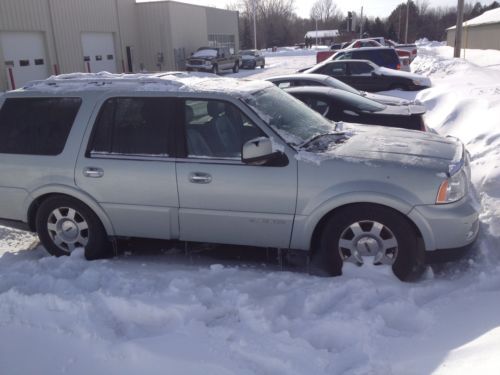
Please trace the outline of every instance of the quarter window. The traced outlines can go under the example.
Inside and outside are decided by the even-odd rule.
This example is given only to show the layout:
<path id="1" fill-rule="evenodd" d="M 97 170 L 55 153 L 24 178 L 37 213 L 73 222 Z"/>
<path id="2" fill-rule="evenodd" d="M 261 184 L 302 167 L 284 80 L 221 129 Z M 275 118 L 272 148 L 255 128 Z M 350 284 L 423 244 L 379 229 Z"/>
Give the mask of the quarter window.
<path id="1" fill-rule="evenodd" d="M 257 137 L 265 136 L 265 134 L 258 128 L 234 105 L 226 102 L 213 100 L 187 100 L 185 103 L 185 123 L 188 157 L 204 157 L 230 159 L 241 159 L 241 151 L 243 143 Z"/>
<path id="2" fill-rule="evenodd" d="M 97 119 L 89 149 L 90 156 L 94 156 L 110 154 L 115 155 L 149 156 L 151 157 L 168 156 L 169 129 L 173 119 L 173 106 L 171 99 L 163 98 L 131 98 L 121 97 L 109 99 L 103 104 Z"/>
<path id="3" fill-rule="evenodd" d="M 354 62 L 350 63 L 350 70 L 351 74 L 356 75 L 368 75 L 374 70 L 372 66 L 366 63 L 360 62 Z"/>
<path id="4" fill-rule="evenodd" d="M 81 104 L 81 98 L 10 98 L 5 101 L 0 111 L 0 153 L 9 154 L 52 155 L 59 155 L 63 150 L 68 136 L 78 111 Z"/>

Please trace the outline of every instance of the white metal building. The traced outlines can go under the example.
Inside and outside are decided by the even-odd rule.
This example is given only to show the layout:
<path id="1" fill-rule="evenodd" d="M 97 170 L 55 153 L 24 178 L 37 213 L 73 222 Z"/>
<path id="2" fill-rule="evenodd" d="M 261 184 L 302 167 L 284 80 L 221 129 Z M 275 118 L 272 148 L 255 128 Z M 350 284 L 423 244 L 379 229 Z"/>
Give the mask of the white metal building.
<path id="1" fill-rule="evenodd" d="M 230 11 L 172 1 L 137 3 L 133 0 L 0 0 L 0 91 L 20 87 L 30 80 L 43 79 L 53 74 L 76 72 L 96 72 L 100 71 L 121 72 L 153 71 L 183 69 L 185 58 L 199 47 L 210 45 L 223 45 L 238 49 L 238 12 Z"/>
<path id="2" fill-rule="evenodd" d="M 329 45 L 333 43 L 334 43 L 335 39 L 340 35 L 338 30 L 312 30 L 314 31 L 309 31 L 305 34 L 304 38 L 307 39 L 312 39 L 315 44 L 317 38 L 318 44 Z"/>
<path id="3" fill-rule="evenodd" d="M 495 49 L 500 50 L 500 7 L 486 12 L 479 16 L 463 23 L 462 48 L 479 49 Z M 456 25 L 447 29 L 447 44 L 450 46 L 454 46 L 455 40 L 455 33 Z"/>

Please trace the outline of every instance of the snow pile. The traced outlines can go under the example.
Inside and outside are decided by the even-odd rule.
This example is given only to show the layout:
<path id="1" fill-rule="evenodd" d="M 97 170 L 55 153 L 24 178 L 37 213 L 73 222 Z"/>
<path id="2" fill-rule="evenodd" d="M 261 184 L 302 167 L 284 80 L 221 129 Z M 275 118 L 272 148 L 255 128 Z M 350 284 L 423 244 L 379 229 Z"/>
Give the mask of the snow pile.
<path id="1" fill-rule="evenodd" d="M 500 320 L 498 291 L 500 287 L 499 231 L 500 183 L 499 152 L 500 86 L 499 71 L 446 57 L 448 47 L 424 47 L 413 69 L 427 73 L 434 85 L 416 96 L 428 107 L 427 122 L 440 132 L 457 136 L 465 142 L 472 156 L 474 189 L 482 205 L 481 216 L 483 231 L 476 247 L 479 253 L 460 262 L 429 271 L 423 281 L 413 284 L 399 283 L 387 268 L 346 266 L 342 278 L 324 279 L 310 276 L 301 268 L 282 273 L 274 262 L 227 259 L 206 255 L 185 256 L 179 253 L 125 256 L 107 261 L 85 262 L 80 249 L 70 257 L 52 258 L 42 248 L 30 249 L 34 236 L 0 227 L 0 373 L 5 374 L 197 374 L 273 374 L 420 375 L 424 374 L 457 375 L 467 374 L 495 375 L 499 373 Z M 272 57 L 265 71 L 245 72 L 256 76 L 285 74 L 292 68 L 307 66 L 313 60 L 312 56 Z M 500 52 L 495 60 L 490 53 L 488 65 L 500 64 Z"/>

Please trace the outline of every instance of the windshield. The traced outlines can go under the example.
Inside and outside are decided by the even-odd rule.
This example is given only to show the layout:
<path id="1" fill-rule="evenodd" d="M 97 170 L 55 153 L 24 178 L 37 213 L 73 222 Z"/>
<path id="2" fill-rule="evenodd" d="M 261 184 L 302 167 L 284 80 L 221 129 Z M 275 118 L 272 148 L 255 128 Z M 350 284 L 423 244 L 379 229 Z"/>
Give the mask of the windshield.
<path id="1" fill-rule="evenodd" d="M 350 92 L 357 95 L 361 95 L 360 91 L 359 91 L 352 87 L 337 79 L 330 77 L 327 80 L 328 85 L 335 88 L 349 92 Z"/>
<path id="2" fill-rule="evenodd" d="M 201 49 L 203 50 L 196 51 L 193 55 L 193 57 L 216 57 L 217 55 L 217 50 L 213 49 Z"/>
<path id="3" fill-rule="evenodd" d="M 270 87 L 257 92 L 246 98 L 245 102 L 252 107 L 262 120 L 272 127 L 290 144 L 299 145 L 307 141 L 316 135 L 335 132 L 335 124 L 326 119 L 316 112 L 308 107 L 300 101 L 276 87 Z"/>
<path id="4" fill-rule="evenodd" d="M 255 54 L 255 52 L 251 50 L 243 50 L 242 52 L 241 50 L 241 55 L 245 55 L 254 56 Z"/>
<path id="5" fill-rule="evenodd" d="M 380 103 L 375 101 L 359 95 L 360 94 L 355 95 L 351 93 L 345 91 L 341 91 L 335 90 L 335 99 L 343 102 L 355 109 L 366 112 L 378 112 L 383 110 L 387 107 Z"/>

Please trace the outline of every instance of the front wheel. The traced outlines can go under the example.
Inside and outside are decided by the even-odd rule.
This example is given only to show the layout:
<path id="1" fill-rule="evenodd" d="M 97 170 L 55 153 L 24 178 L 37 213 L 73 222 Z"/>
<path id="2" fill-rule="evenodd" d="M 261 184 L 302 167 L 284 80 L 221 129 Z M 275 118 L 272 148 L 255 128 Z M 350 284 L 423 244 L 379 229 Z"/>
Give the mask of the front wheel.
<path id="1" fill-rule="evenodd" d="M 210 71 L 214 74 L 219 74 L 219 72 L 218 65 L 216 64 L 214 64 L 212 68 L 212 71 Z"/>
<path id="2" fill-rule="evenodd" d="M 424 254 L 418 243 L 416 231 L 404 215 L 387 207 L 371 204 L 354 204 L 341 209 L 328 218 L 324 226 L 319 243 L 319 247 L 313 254 L 311 262 L 313 271 L 317 271 L 322 275 L 332 276 L 341 275 L 343 264 L 348 261 L 361 267 L 366 261 L 370 261 L 375 265 L 390 266 L 394 274 L 402 281 L 411 281 L 419 277 L 425 269 L 424 262 Z"/>
<path id="3" fill-rule="evenodd" d="M 237 61 L 234 65 L 232 71 L 233 69 L 233 73 L 238 73 L 239 71 L 239 64 Z"/>
<path id="4" fill-rule="evenodd" d="M 84 248 L 85 253 L 85 257 L 89 260 L 101 258 L 106 258 L 112 256 L 112 250 L 103 226 L 96 214 L 87 206 L 81 202 L 72 198 L 63 196 L 55 196 L 43 201 L 37 212 L 36 219 L 36 229 L 39 237 L 44 247 L 51 255 L 58 256 L 69 255 L 77 248 Z"/>

